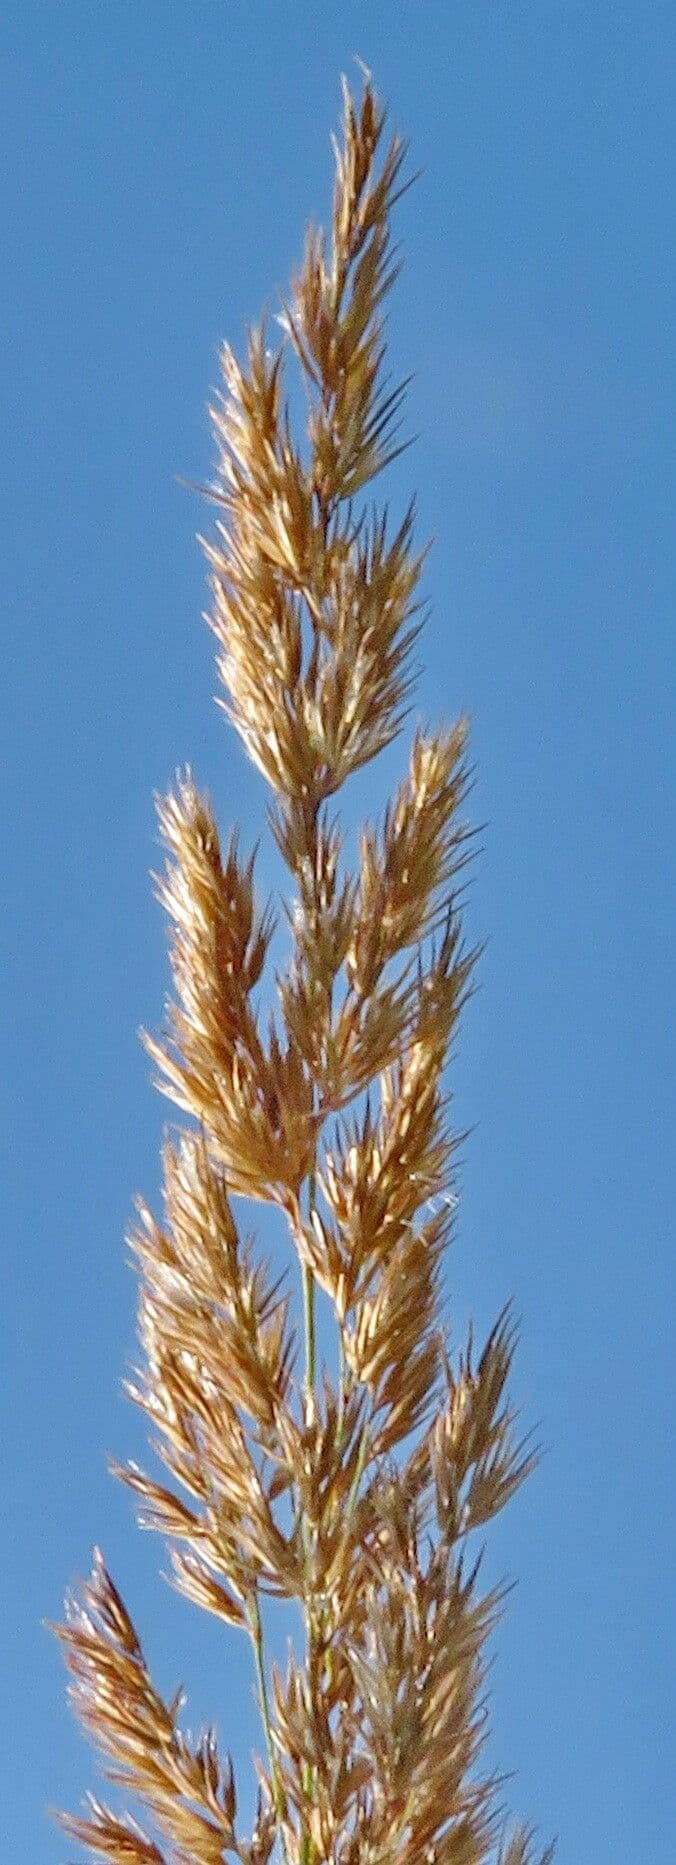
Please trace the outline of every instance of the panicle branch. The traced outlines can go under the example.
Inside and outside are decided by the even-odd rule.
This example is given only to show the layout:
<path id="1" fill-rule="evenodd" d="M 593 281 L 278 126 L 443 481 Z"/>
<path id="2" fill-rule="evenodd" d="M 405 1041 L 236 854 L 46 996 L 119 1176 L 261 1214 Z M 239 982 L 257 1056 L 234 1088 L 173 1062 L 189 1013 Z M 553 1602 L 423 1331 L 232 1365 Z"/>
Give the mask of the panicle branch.
<path id="1" fill-rule="evenodd" d="M 145 1038 L 162 1088 L 190 1123 L 165 1145 L 163 1224 L 141 1202 L 131 1243 L 140 1276 L 140 1367 L 127 1389 L 148 1416 L 166 1483 L 130 1464 L 114 1468 L 139 1499 L 139 1521 L 168 1539 L 175 1585 L 194 1603 L 251 1639 L 266 1748 L 257 1818 L 249 1840 L 239 1837 L 233 1771 L 209 1729 L 193 1743 L 179 1728 L 180 1698 L 167 1704 L 154 1687 L 135 1630 L 100 1556 L 60 1630 L 77 1715 L 101 1752 L 109 1778 L 136 1798 L 152 1831 L 94 1798 L 66 1828 L 97 1857 L 134 1865 L 265 1865 L 276 1846 L 288 1865 L 526 1865 L 533 1845 L 525 1828 L 501 1844 L 497 1782 L 486 1767 L 485 1643 L 501 1599 L 482 1592 L 471 1538 L 508 1500 L 533 1465 L 505 1394 L 515 1334 L 506 1311 L 476 1360 L 472 1341 L 453 1358 L 444 1330 L 439 1284 L 455 1206 L 445 1066 L 477 956 L 463 945 L 457 882 L 468 859 L 466 725 L 414 734 L 408 769 L 379 823 L 364 825 L 357 871 L 350 872 L 332 798 L 399 733 L 410 700 L 423 554 L 414 547 L 412 507 L 397 526 L 359 496 L 395 456 L 404 388 L 386 376 L 383 303 L 398 271 L 390 214 L 404 187 L 402 139 L 384 140 L 384 115 L 367 76 L 359 103 L 345 87 L 330 236 L 312 228 L 272 345 L 262 326 L 251 333 L 245 361 L 223 349 L 223 389 L 211 410 L 218 448 L 216 537 L 206 542 L 218 669 L 228 715 L 271 791 L 270 824 L 291 877 L 289 962 L 277 978 L 277 1010 L 264 1030 L 256 997 L 269 956 L 274 916 L 256 901 L 253 857 L 242 858 L 235 833 L 223 848 L 211 806 L 187 771 L 158 809 L 168 864 L 156 887 L 169 920 L 173 989 L 164 1036 Z M 300 1370 L 293 1281 L 270 1272 L 254 1239 L 241 1237 L 232 1202 L 242 1196 L 278 1207 L 305 1290 L 305 1368 Z M 286 1673 L 267 1667 L 263 1602 L 269 1596 L 298 1603 L 305 1625 L 305 1650 L 291 1648 Z M 325 1295 L 337 1332 L 337 1375 L 319 1358 L 315 1287 Z M 296 359 L 307 393 L 307 432 L 297 437 L 285 396 L 285 368 Z"/>

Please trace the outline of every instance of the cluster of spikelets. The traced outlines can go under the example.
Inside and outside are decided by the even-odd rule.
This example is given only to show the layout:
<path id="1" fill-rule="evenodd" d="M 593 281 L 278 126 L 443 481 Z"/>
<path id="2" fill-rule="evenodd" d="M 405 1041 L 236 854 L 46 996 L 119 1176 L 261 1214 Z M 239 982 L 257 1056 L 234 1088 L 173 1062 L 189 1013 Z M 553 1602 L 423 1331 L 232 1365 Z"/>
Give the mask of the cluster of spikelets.
<path id="1" fill-rule="evenodd" d="M 118 1472 L 141 1499 L 141 1521 L 169 1538 L 176 1584 L 187 1597 L 251 1639 L 266 1746 L 254 1834 L 241 1835 L 232 1770 L 210 1729 L 194 1742 L 180 1728 L 181 1703 L 157 1695 L 132 1623 L 100 1557 L 60 1631 L 78 1717 L 104 1757 L 107 1774 L 139 1802 L 154 1832 L 91 1797 L 86 1818 L 65 1818 L 68 1832 L 115 1865 L 265 1865 L 277 1847 L 287 1865 L 376 1865 L 525 1865 L 533 1850 L 524 1830 L 505 1840 L 497 1783 L 481 1769 L 485 1732 L 484 1644 L 501 1601 L 481 1593 L 471 1536 L 508 1501 L 529 1467 L 505 1392 L 514 1337 L 503 1315 L 480 1354 L 448 1355 L 439 1313 L 439 1271 L 452 1217 L 443 1069 L 471 973 L 454 898 L 468 843 L 462 821 L 465 727 L 414 739 L 408 771 L 378 828 L 364 829 L 358 874 L 347 873 L 332 796 L 398 733 L 409 697 L 421 558 L 413 550 L 411 513 L 396 532 L 356 498 L 394 455 L 401 391 L 383 381 L 382 301 L 396 273 L 388 223 L 402 184 L 403 143 L 382 150 L 383 116 L 368 80 L 358 107 L 346 91 L 330 241 L 312 229 L 275 350 L 255 331 L 244 366 L 224 351 L 225 392 L 213 415 L 219 447 L 217 540 L 208 546 L 218 662 L 230 718 L 273 791 L 271 826 L 291 875 L 290 964 L 278 981 L 278 1016 L 264 1032 L 255 1002 L 274 926 L 256 904 L 252 863 L 221 843 L 210 805 L 188 775 L 159 809 L 169 859 L 159 892 L 171 922 L 174 995 L 165 1043 L 148 1042 L 166 1092 L 192 1121 L 165 1150 L 165 1224 L 142 1206 L 134 1246 L 141 1274 L 140 1335 L 144 1366 L 131 1394 L 147 1412 L 170 1488 L 131 1467 Z M 299 1262 L 305 1355 L 290 1293 L 239 1234 L 232 1201 L 239 1193 L 281 1210 Z M 264 1648 L 264 1601 L 271 1596 L 298 1604 L 304 1623 L 303 1653 L 270 1675 Z M 294 352 L 307 389 L 309 419 L 302 450 L 292 435 L 281 375 Z M 319 1286 L 334 1311 L 339 1370 L 318 1365 L 314 1296 Z"/>

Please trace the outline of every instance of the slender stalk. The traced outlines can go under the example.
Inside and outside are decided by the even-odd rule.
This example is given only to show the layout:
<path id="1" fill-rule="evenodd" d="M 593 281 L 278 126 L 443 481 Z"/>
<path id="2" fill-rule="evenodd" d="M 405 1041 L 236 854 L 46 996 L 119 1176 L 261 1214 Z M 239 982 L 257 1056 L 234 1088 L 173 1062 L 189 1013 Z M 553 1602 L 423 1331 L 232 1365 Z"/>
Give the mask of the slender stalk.
<path id="1" fill-rule="evenodd" d="M 344 1431 L 345 1417 L 346 1377 L 347 1373 L 344 1342 L 343 1324 L 339 1321 L 338 1328 L 338 1411 L 337 1434 L 338 1447 L 342 1444 Z"/>
<path id="2" fill-rule="evenodd" d="M 304 1264 L 302 1270 L 303 1305 L 305 1340 L 305 1379 L 306 1413 L 309 1419 L 312 1415 L 314 1404 L 314 1393 L 316 1366 L 315 1299 L 315 1280 L 312 1272 L 308 1265 Z"/>
<path id="3" fill-rule="evenodd" d="M 263 1629 L 258 1592 L 254 1591 L 249 1601 L 248 1618 L 254 1656 L 261 1714 L 264 1729 L 273 1796 L 280 1840 L 285 1865 L 290 1865 L 284 1829 L 284 1821 L 286 1814 L 286 1802 L 274 1746 L 265 1662 Z"/>
<path id="4" fill-rule="evenodd" d="M 302 1275 L 305 1346 L 305 1395 L 306 1417 L 308 1424 L 314 1420 L 316 1366 L 315 1279 L 310 1267 L 304 1263 Z M 313 1667 L 314 1625 L 313 1604 L 308 1592 L 305 1609 L 306 1657 L 310 1677 Z M 312 1865 L 314 1849 L 310 1833 L 306 1827 L 302 1831 L 300 1845 L 300 1865 Z M 312 1764 L 305 1762 L 303 1768 L 303 1785 L 308 1801 L 312 1802 L 315 1784 Z M 307 1205 L 309 1223 L 313 1209 L 316 1187 L 316 1169 L 314 1165 L 308 1176 Z M 306 1522 L 304 1528 L 304 1541 L 308 1578 L 312 1551 L 311 1530 Z"/>

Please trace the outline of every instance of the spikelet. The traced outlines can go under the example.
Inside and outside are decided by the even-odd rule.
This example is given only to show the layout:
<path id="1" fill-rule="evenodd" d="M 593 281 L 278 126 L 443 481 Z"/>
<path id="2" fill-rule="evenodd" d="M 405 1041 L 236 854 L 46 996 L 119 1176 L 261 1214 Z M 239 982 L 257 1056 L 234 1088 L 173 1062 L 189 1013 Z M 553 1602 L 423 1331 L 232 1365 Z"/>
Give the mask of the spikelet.
<path id="1" fill-rule="evenodd" d="M 245 362 L 223 349 L 223 390 L 211 409 L 218 451 L 215 534 L 206 544 L 222 705 L 271 791 L 270 825 L 290 874 L 290 952 L 267 1030 L 255 1002 L 275 922 L 256 897 L 253 858 L 242 858 L 235 834 L 223 846 L 210 804 L 187 771 L 158 809 L 168 864 L 156 887 L 169 921 L 173 994 L 164 1035 L 146 1039 L 162 1088 L 189 1122 L 165 1147 L 163 1223 L 141 1203 L 131 1243 L 140 1275 L 140 1365 L 127 1390 L 147 1414 L 166 1481 L 130 1465 L 114 1468 L 138 1498 L 140 1523 L 167 1538 L 176 1587 L 191 1601 L 251 1641 L 267 1753 L 253 1833 L 240 1834 L 232 1766 L 209 1729 L 194 1741 L 180 1728 L 181 1696 L 167 1703 L 155 1689 L 135 1629 L 100 1556 L 60 1630 L 75 1709 L 113 1781 L 134 1799 L 141 1818 L 91 1797 L 83 1817 L 63 1816 L 67 1831 L 97 1858 L 128 1865 L 264 1865 L 277 1852 L 288 1865 L 525 1865 L 535 1857 L 527 1828 L 504 1841 L 497 1783 L 486 1766 L 485 1645 L 502 1600 L 481 1590 L 473 1537 L 506 1503 L 533 1465 L 506 1392 L 515 1339 L 510 1313 L 502 1314 L 481 1353 L 449 1354 L 440 1306 L 440 1268 L 453 1223 L 453 1136 L 443 1074 L 476 957 L 463 946 L 457 884 L 468 856 L 466 724 L 414 736 L 407 769 L 380 824 L 364 825 L 357 873 L 348 872 L 333 797 L 399 733 L 410 699 L 423 553 L 414 549 L 412 508 L 395 528 L 360 496 L 399 450 L 398 421 L 405 385 L 392 387 L 384 372 L 383 302 L 398 270 L 389 230 L 407 153 L 399 136 L 384 144 L 384 115 L 367 77 L 358 104 L 345 87 L 330 236 L 312 228 L 273 343 L 262 327 L 252 332 Z M 274 1204 L 285 1216 L 291 1248 L 287 1277 L 273 1277 L 254 1239 L 242 1237 L 233 1206 L 240 1195 Z M 303 1651 L 291 1647 L 286 1673 L 267 1670 L 264 1601 L 298 1602 L 306 1625 Z M 338 1343 L 338 1374 L 320 1365 L 314 1321 L 318 1285 L 332 1308 Z M 301 370 L 309 410 L 305 437 L 294 436 L 283 383 L 290 361 Z"/>

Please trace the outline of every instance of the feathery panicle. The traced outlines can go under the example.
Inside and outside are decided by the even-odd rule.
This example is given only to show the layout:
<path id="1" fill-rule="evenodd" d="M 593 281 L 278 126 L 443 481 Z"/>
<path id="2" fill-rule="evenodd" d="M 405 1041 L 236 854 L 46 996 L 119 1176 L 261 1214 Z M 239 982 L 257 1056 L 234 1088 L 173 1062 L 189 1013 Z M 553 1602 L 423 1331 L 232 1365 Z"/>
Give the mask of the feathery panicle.
<path id="1" fill-rule="evenodd" d="M 397 527 L 359 496 L 396 454 L 403 390 L 384 374 L 383 302 L 398 271 L 390 217 L 404 184 L 402 140 L 384 141 L 384 115 L 367 77 L 359 104 L 346 89 L 329 238 L 312 227 L 272 347 L 262 327 L 252 332 L 244 362 L 223 349 L 223 390 L 211 410 L 218 448 L 216 537 L 207 542 L 214 633 L 226 711 L 271 791 L 270 824 L 290 876 L 288 963 L 277 978 L 277 1011 L 263 1030 L 256 996 L 268 959 L 274 916 L 255 899 L 253 856 L 242 858 L 235 833 L 223 847 L 211 807 L 188 771 L 158 808 L 168 865 L 156 888 L 169 920 L 173 989 L 164 1036 L 145 1038 L 163 1090 L 190 1121 L 165 1147 L 163 1223 L 141 1201 L 131 1244 L 140 1277 L 140 1365 L 127 1390 L 148 1416 L 164 1482 L 131 1464 L 114 1469 L 138 1498 L 139 1521 L 168 1540 L 174 1584 L 193 1603 L 250 1639 L 266 1748 L 254 1833 L 239 1835 L 233 1771 L 209 1729 L 192 1742 L 179 1726 L 181 1702 L 157 1694 L 130 1617 L 99 1555 L 60 1632 L 77 1716 L 101 1753 L 108 1777 L 137 1801 L 143 1822 L 90 1796 L 85 1817 L 64 1817 L 65 1828 L 96 1857 L 126 1865 L 264 1865 L 275 1852 L 292 1865 L 530 1865 L 531 1832 L 500 1842 L 498 1784 L 486 1767 L 485 1644 L 502 1600 L 481 1590 L 473 1537 L 509 1500 L 533 1465 L 505 1393 L 515 1338 L 506 1310 L 480 1353 L 449 1354 L 440 1302 L 440 1274 L 454 1209 L 445 1066 L 476 958 L 463 944 L 456 882 L 468 858 L 466 724 L 414 735 L 408 769 L 380 823 L 363 827 L 358 872 L 349 872 L 333 797 L 399 733 L 410 699 L 423 555 L 414 548 L 412 508 Z M 292 1274 L 272 1275 L 254 1239 L 241 1236 L 234 1207 L 239 1196 L 274 1204 L 283 1213 L 302 1291 L 303 1353 Z M 272 1596 L 300 1607 L 305 1638 L 282 1674 L 266 1663 L 264 1601 Z M 319 1285 L 336 1324 L 337 1372 L 321 1364 L 314 1309 Z M 298 365 L 307 393 L 307 431 L 295 436 L 283 386 L 289 361 Z"/>

